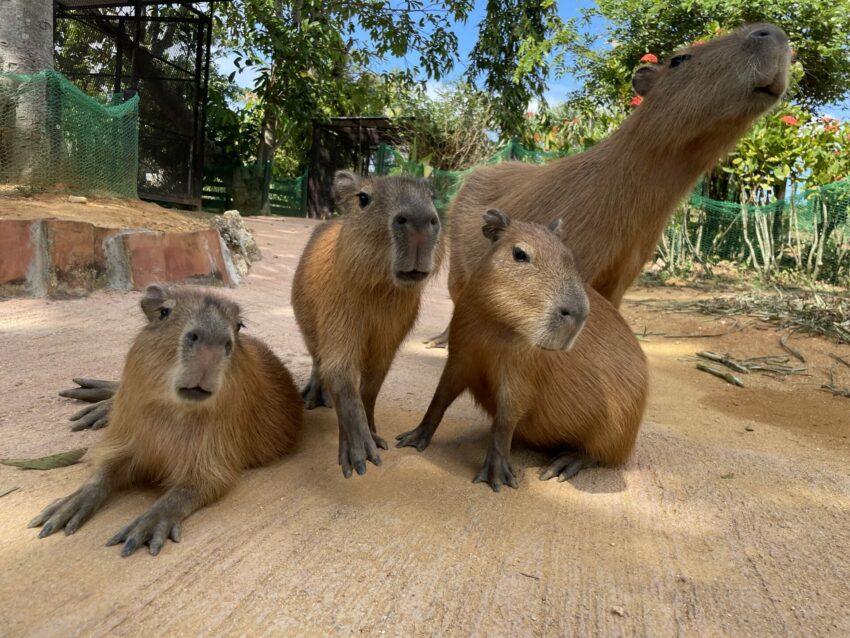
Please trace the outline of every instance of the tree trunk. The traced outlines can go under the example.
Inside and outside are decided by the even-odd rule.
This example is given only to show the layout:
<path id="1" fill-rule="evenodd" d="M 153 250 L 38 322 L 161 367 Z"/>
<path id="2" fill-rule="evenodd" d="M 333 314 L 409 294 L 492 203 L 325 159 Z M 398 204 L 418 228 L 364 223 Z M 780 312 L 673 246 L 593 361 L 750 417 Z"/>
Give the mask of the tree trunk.
<path id="1" fill-rule="evenodd" d="M 31 73 L 53 68 L 53 4 L 51 0 L 0 0 L 0 71 L 20 73 Z"/>
<path id="2" fill-rule="evenodd" d="M 43 81 L 31 82 L 0 78 L 0 129 L 5 130 L 7 135 L 0 136 L 0 181 L 31 187 L 40 186 L 51 177 L 49 163 L 49 143 L 45 135 L 48 128 L 48 85 Z M 53 68 L 53 6 L 51 0 L 0 0 L 0 71 L 24 74 L 31 74 Z"/>

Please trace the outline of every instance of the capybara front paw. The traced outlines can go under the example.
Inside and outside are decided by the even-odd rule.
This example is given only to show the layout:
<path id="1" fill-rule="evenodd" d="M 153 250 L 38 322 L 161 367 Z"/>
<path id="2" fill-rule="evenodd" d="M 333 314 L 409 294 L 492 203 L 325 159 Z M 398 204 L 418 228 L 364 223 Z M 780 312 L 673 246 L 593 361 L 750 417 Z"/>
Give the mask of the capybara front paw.
<path id="1" fill-rule="evenodd" d="M 574 476 L 582 469 L 594 467 L 599 463 L 587 455 L 580 452 L 573 451 L 559 455 L 547 464 L 542 467 L 540 471 L 540 480 L 548 480 L 556 476 L 559 482 L 563 482 Z"/>
<path id="2" fill-rule="evenodd" d="M 396 448 L 409 447 L 414 447 L 420 452 L 424 451 L 430 443 L 432 435 L 427 429 L 420 425 L 414 430 L 402 433 L 396 436 Z"/>
<path id="3" fill-rule="evenodd" d="M 107 541 L 106 546 L 112 546 L 120 543 L 124 543 L 121 553 L 122 557 L 126 557 L 135 552 L 137 548 L 147 544 L 149 548 L 149 553 L 154 556 L 158 555 L 165 541 L 169 538 L 174 542 L 180 542 L 182 530 L 180 516 L 171 512 L 159 510 L 155 507 L 125 527 Z"/>
<path id="4" fill-rule="evenodd" d="M 75 399 L 88 402 L 99 402 L 113 397 L 117 391 L 118 386 L 118 382 L 105 380 L 81 378 L 75 378 L 71 380 L 79 386 L 77 387 L 59 391 L 59 396 Z"/>
<path id="5" fill-rule="evenodd" d="M 72 431 L 80 431 L 86 429 L 98 430 L 104 427 L 108 424 L 110 412 L 112 408 L 113 400 L 111 397 L 88 406 L 84 408 L 70 417 Z"/>
<path id="6" fill-rule="evenodd" d="M 38 538 L 44 538 L 63 528 L 66 535 L 71 535 L 87 520 L 92 516 L 99 506 L 100 500 L 95 490 L 85 486 L 69 496 L 55 501 L 29 522 L 28 527 L 42 527 Z"/>
<path id="7" fill-rule="evenodd" d="M 378 453 L 378 445 L 371 432 L 367 430 L 364 434 L 357 430 L 341 437 L 339 449 L 339 463 L 345 478 L 350 478 L 353 470 L 359 475 L 363 475 L 366 471 L 366 460 L 377 466 L 381 465 L 382 461 Z"/>
<path id="8" fill-rule="evenodd" d="M 448 342 L 448 328 L 441 333 L 424 341 L 425 347 L 429 349 L 438 348 L 447 348 Z"/>
<path id="9" fill-rule="evenodd" d="M 487 482 L 494 492 L 499 492 L 502 485 L 507 485 L 515 489 L 518 489 L 518 482 L 515 473 L 509 460 L 500 454 L 489 452 L 481 469 L 473 480 L 473 483 Z"/>
<path id="10" fill-rule="evenodd" d="M 311 379 L 302 391 L 302 397 L 304 400 L 305 409 L 310 410 L 319 407 L 332 407 L 332 403 L 328 394 L 322 383 Z"/>

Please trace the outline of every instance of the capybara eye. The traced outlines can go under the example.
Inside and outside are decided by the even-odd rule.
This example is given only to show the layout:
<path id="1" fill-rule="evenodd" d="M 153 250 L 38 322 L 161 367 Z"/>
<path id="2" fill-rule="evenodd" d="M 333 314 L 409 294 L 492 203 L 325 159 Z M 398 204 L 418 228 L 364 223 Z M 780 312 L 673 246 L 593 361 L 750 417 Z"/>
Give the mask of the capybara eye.
<path id="1" fill-rule="evenodd" d="M 406 224 L 407 222 L 407 218 L 403 216 L 396 216 L 395 220 L 397 224 L 402 225 Z"/>
<path id="2" fill-rule="evenodd" d="M 359 192 L 358 195 L 359 203 L 361 208 L 364 208 L 371 203 L 371 198 L 369 194 L 364 192 Z"/>
<path id="3" fill-rule="evenodd" d="M 688 54 L 678 55 L 673 57 L 670 61 L 670 67 L 672 68 L 676 67 L 682 63 L 692 58 L 692 55 Z"/>
<path id="4" fill-rule="evenodd" d="M 164 319 L 170 315 L 172 309 L 165 307 L 159 309 L 160 311 L 160 319 Z"/>
<path id="5" fill-rule="evenodd" d="M 519 247 L 515 246 L 512 252 L 514 260 L 518 262 L 529 262 L 530 260 L 529 255 Z"/>
<path id="6" fill-rule="evenodd" d="M 236 332 L 238 333 L 245 327 L 243 322 L 239 321 L 236 327 Z"/>

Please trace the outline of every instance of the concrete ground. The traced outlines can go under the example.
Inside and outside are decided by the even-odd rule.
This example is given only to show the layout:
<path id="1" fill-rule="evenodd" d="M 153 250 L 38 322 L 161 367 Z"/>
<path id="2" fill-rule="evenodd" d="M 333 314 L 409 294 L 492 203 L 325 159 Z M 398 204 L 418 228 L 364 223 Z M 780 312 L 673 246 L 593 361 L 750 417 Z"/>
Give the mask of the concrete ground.
<path id="1" fill-rule="evenodd" d="M 156 491 L 122 492 L 71 538 L 58 534 L 41 541 L 26 524 L 45 504 L 76 489 L 92 470 L 87 456 L 76 466 L 38 473 L 0 465 L 0 493 L 20 488 L 0 498 L 0 636 L 196 635 L 609 636 L 850 636 L 850 400 L 820 391 L 834 354 L 850 358 L 850 348 L 815 338 L 793 337 L 792 344 L 806 355 L 810 376 L 782 381 L 750 374 L 743 389 L 696 371 L 687 357 L 702 349 L 748 357 L 780 352 L 775 330 L 756 324 L 722 337 L 699 339 L 652 336 L 642 344 L 651 361 L 652 387 L 649 407 L 633 458 L 622 468 L 587 470 L 568 483 L 540 482 L 535 473 L 547 456 L 531 450 L 516 449 L 513 461 L 523 473 L 519 489 L 495 493 L 470 481 L 484 457 L 488 423 L 467 398 L 455 403 L 426 453 L 391 448 L 365 476 L 344 481 L 336 463 L 336 419 L 331 409 L 309 411 L 300 451 L 276 464 L 248 472 L 230 494 L 187 520 L 181 544 L 168 544 L 156 559 L 141 551 L 125 560 L 104 541 L 153 503 Z M 117 378 L 125 350 L 142 321 L 137 294 L 97 294 L 78 300 L 15 299 L 0 303 L 0 458 L 39 456 L 97 443 L 99 432 L 70 433 L 66 418 L 80 406 L 55 394 L 75 375 Z M 244 306 L 250 332 L 267 340 L 303 383 L 310 366 L 288 302 L 293 270 L 312 224 L 303 220 L 250 220 L 264 254 L 245 286 L 227 292 Z M 416 426 L 437 383 L 446 351 L 425 350 L 420 341 L 443 328 L 452 309 L 442 280 L 428 289 L 420 322 L 398 356 L 377 404 L 378 429 L 387 439 Z M 661 312 L 629 302 L 622 309 L 637 332 L 679 334 L 728 332 L 733 321 Z M 696 293 L 638 288 L 629 299 L 689 297 Z M 850 369 L 835 369 L 837 384 L 850 386 Z"/>

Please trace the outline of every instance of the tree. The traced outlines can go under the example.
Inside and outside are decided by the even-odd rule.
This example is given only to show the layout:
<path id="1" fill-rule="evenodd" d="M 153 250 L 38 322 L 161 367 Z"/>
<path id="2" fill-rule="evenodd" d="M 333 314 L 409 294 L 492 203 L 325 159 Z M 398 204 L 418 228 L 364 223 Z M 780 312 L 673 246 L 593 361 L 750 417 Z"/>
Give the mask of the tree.
<path id="1" fill-rule="evenodd" d="M 548 74 L 548 52 L 556 45 L 564 45 L 573 40 L 573 23 L 564 23 L 558 16 L 556 0 L 488 0 L 486 15 L 480 26 L 478 39 L 470 55 L 469 75 L 471 80 L 482 78 L 485 90 L 493 96 L 495 124 L 504 140 L 523 134 L 525 129 L 523 117 L 531 100 L 536 99 L 545 104 L 544 97 Z"/>
<path id="2" fill-rule="evenodd" d="M 47 69 L 53 68 L 53 2 L 49 0 L 8 0 L 4 3 L 0 25 L 0 42 L 5 43 L 0 49 L 0 71 L 20 73 L 32 73 Z"/>
<path id="3" fill-rule="evenodd" d="M 456 55 L 457 40 L 450 27 L 453 20 L 464 20 L 470 7 L 466 0 L 442 0 L 428 4 L 418 0 L 366 0 L 321 2 L 317 0 L 240 0 L 225 6 L 219 32 L 222 44 L 237 50 L 236 65 L 257 68 L 254 109 L 257 123 L 253 161 L 248 168 L 240 171 L 235 198 L 246 212 L 268 210 L 268 201 L 251 201 L 250 193 L 263 193 L 261 184 L 268 163 L 274 160 L 276 152 L 283 141 L 297 144 L 306 152 L 314 121 L 339 113 L 350 115 L 365 85 L 381 92 L 375 81 L 376 75 L 366 71 L 372 62 L 387 55 L 399 57 L 418 54 L 418 62 L 402 72 L 384 75 L 385 84 L 400 81 L 411 83 L 420 77 L 439 79 L 451 69 Z"/>

